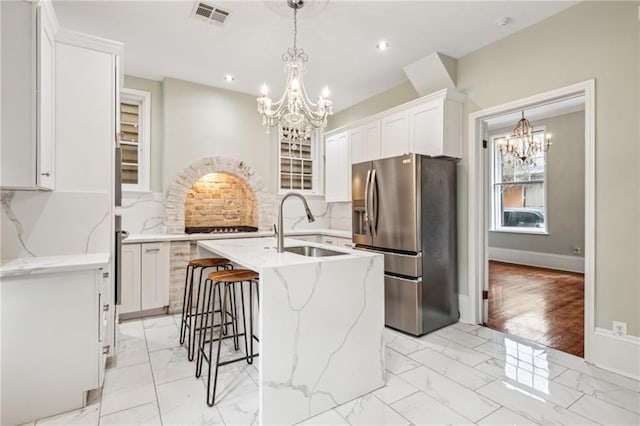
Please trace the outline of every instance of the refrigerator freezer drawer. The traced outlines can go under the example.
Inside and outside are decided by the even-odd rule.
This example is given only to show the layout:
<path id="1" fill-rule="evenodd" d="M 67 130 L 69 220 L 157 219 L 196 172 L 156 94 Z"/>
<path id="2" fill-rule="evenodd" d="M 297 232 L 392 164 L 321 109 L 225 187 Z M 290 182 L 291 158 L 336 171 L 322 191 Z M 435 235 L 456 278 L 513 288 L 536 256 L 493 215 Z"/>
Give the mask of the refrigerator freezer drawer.
<path id="1" fill-rule="evenodd" d="M 422 279 L 412 280 L 386 275 L 385 276 L 385 325 L 398 330 L 418 336 L 423 334 L 422 329 L 423 324 L 422 317 Z"/>
<path id="2" fill-rule="evenodd" d="M 356 249 L 375 253 L 384 255 L 384 270 L 388 273 L 397 274 L 409 277 L 418 277 L 422 276 L 422 254 L 412 255 L 381 251 L 363 247 L 356 247 Z M 354 243 L 358 243 L 354 238 Z"/>

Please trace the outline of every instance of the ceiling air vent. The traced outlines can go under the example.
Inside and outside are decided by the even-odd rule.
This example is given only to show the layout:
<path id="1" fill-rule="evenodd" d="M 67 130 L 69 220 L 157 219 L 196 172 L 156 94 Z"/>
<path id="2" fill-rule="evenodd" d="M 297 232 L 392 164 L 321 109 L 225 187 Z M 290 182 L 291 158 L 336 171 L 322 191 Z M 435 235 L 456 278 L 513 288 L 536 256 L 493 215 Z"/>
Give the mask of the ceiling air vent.
<path id="1" fill-rule="evenodd" d="M 207 22 L 211 23 L 222 24 L 226 21 L 230 14 L 230 12 L 226 10 L 220 8 L 214 5 L 198 1 L 197 1 L 194 6 L 191 16 L 197 19 Z"/>

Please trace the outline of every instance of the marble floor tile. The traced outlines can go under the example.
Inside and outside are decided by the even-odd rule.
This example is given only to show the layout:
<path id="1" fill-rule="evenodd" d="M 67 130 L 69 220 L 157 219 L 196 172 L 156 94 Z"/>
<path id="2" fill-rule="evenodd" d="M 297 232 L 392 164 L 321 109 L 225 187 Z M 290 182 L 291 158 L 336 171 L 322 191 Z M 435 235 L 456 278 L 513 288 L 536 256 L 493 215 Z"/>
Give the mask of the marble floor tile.
<path id="1" fill-rule="evenodd" d="M 473 332 L 479 328 L 482 328 L 482 326 L 475 324 L 469 324 L 461 322 L 457 322 L 449 326 L 455 328 L 461 331 L 473 334 Z"/>
<path id="2" fill-rule="evenodd" d="M 216 404 L 226 425 L 257 425 L 259 422 L 259 402 L 258 387 L 246 371 L 246 364 L 235 367 L 231 367 L 223 370 L 219 373 L 218 384 L 219 388 L 216 395 Z"/>
<path id="3" fill-rule="evenodd" d="M 585 394 L 610 403 L 640 415 L 640 393 L 636 392 L 630 390 L 609 382 L 589 376 L 585 374 L 570 369 L 565 372 L 554 379 L 555 381 L 571 387 Z"/>
<path id="4" fill-rule="evenodd" d="M 568 409 L 590 419 L 604 425 L 640 425 L 640 415 L 618 407 L 609 403 L 588 395 L 585 395 Z"/>
<path id="5" fill-rule="evenodd" d="M 147 317 L 142 320 L 145 331 L 146 330 L 157 327 L 163 327 L 171 325 L 178 326 L 175 321 L 172 315 L 164 315 L 166 316 Z"/>
<path id="6" fill-rule="evenodd" d="M 415 352 L 409 355 L 410 358 L 435 371 L 471 389 L 476 389 L 496 379 L 494 377 L 479 370 L 468 366 L 462 363 L 430 349 L 427 348 L 421 351 Z"/>
<path id="7" fill-rule="evenodd" d="M 538 396 L 527 392 L 513 385 L 497 380 L 477 390 L 478 393 L 500 404 L 532 422 L 544 425 L 552 424 L 575 425 L 581 425 L 596 424 L 588 419 L 566 409 L 544 400 Z"/>
<path id="8" fill-rule="evenodd" d="M 195 376 L 195 362 L 189 362 L 187 358 L 187 350 L 183 347 L 171 348 L 154 351 L 149 354 L 155 384 L 157 385 L 183 378 Z"/>
<path id="9" fill-rule="evenodd" d="M 476 423 L 481 426 L 498 426 L 527 425 L 525 426 L 534 425 L 538 425 L 538 424 L 506 408 L 502 407 Z"/>
<path id="10" fill-rule="evenodd" d="M 333 409 L 331 409 L 304 421 L 298 424 L 300 426 L 338 426 L 349 425 L 349 423 L 343 418 Z"/>
<path id="11" fill-rule="evenodd" d="M 389 328 L 385 328 L 384 338 L 386 346 L 404 355 L 414 352 L 418 350 L 423 349 L 423 345 L 419 340 L 396 331 Z"/>
<path id="12" fill-rule="evenodd" d="M 350 424 L 353 425 L 408 425 L 411 423 L 371 393 L 362 397 L 342 405 L 334 409 Z"/>
<path id="13" fill-rule="evenodd" d="M 586 362 L 583 359 L 570 354 L 564 353 L 550 348 L 544 356 L 547 360 L 595 378 L 603 380 L 617 385 L 636 392 L 640 392 L 640 381 L 629 378 L 600 368 Z"/>
<path id="14" fill-rule="evenodd" d="M 414 426 L 429 425 L 473 425 L 473 422 L 450 409 L 422 392 L 417 392 L 391 405 L 400 414 L 411 422 Z"/>
<path id="15" fill-rule="evenodd" d="M 224 423 L 217 406 L 209 407 L 206 403 L 206 389 L 202 381 L 193 377 L 182 379 L 162 384 L 157 386 L 158 403 L 162 420 L 164 426 L 175 425 L 223 425 Z"/>
<path id="16" fill-rule="evenodd" d="M 130 339 L 118 341 L 116 355 L 110 359 L 109 368 L 120 368 L 149 362 L 149 356 L 146 342 L 144 338 L 140 339 Z"/>
<path id="17" fill-rule="evenodd" d="M 418 389 L 404 380 L 391 373 L 387 372 L 385 379 L 386 383 L 384 387 L 373 392 L 374 395 L 387 404 L 391 404 L 409 395 L 418 391 Z"/>
<path id="18" fill-rule="evenodd" d="M 566 408 L 579 399 L 583 394 L 572 388 L 556 382 L 552 380 L 546 375 L 546 371 L 522 361 L 511 363 L 495 359 L 492 359 L 476 367 L 477 369 L 526 392 Z"/>
<path id="19" fill-rule="evenodd" d="M 449 326 L 430 333 L 435 335 L 440 336 L 469 348 L 473 348 L 487 342 L 487 340 L 485 339 L 460 330 L 453 326 Z"/>
<path id="20" fill-rule="evenodd" d="M 399 376 L 412 384 L 429 396 L 442 404 L 474 422 L 484 417 L 499 408 L 499 405 L 464 386 L 461 385 L 436 372 L 425 367 L 420 367 L 402 374 Z"/>
<path id="21" fill-rule="evenodd" d="M 59 426 L 98 426 L 100 417 L 100 404 L 98 403 L 80 409 L 43 419 L 37 420 L 36 425 Z"/>
<path id="22" fill-rule="evenodd" d="M 417 339 L 427 347 L 433 350 L 449 357 L 455 360 L 472 367 L 488 360 L 491 357 L 475 350 L 459 344 L 432 333 L 421 337 Z"/>
<path id="23" fill-rule="evenodd" d="M 155 401 L 146 404 L 120 411 L 104 416 L 100 417 L 100 426 L 121 426 L 125 425 L 148 426 L 160 426 L 162 425 L 157 403 Z"/>
<path id="24" fill-rule="evenodd" d="M 144 363 L 131 366 L 108 370 L 106 371 L 102 399 L 101 415 L 105 415 L 147 403 L 155 401 L 156 395 L 152 375 L 150 363 Z"/>
<path id="25" fill-rule="evenodd" d="M 417 367 L 421 364 L 403 355 L 388 347 L 385 347 L 385 368 L 389 371 L 394 374 L 398 374 Z"/>
<path id="26" fill-rule="evenodd" d="M 157 350 L 177 347 L 181 346 L 179 342 L 179 330 L 176 325 L 172 320 L 171 323 L 167 325 L 156 325 L 145 328 L 145 332 L 148 350 L 150 352 Z"/>
<path id="27" fill-rule="evenodd" d="M 495 330 L 483 326 L 479 326 L 472 330 L 468 330 L 467 332 L 476 336 L 498 344 L 503 344 L 505 336 L 506 335 L 502 332 Z"/>

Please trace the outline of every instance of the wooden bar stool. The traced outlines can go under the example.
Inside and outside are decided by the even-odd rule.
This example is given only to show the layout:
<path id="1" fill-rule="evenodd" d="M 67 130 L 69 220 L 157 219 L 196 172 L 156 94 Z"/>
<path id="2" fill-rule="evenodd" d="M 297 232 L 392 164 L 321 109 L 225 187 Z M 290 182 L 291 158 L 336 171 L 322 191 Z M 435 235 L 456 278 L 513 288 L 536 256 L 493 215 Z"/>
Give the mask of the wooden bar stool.
<path id="1" fill-rule="evenodd" d="M 197 315 L 193 313 L 193 277 L 199 268 L 199 275 L 196 302 L 196 311 L 200 302 L 201 284 L 204 270 L 210 268 L 216 268 L 216 271 L 233 269 L 231 262 L 225 258 L 201 258 L 190 260 L 187 267 L 186 272 L 181 320 L 180 339 L 180 344 L 184 344 L 187 339 L 188 360 L 192 361 L 194 357 L 195 339 L 195 334 L 198 329 L 198 319 Z"/>
<path id="2" fill-rule="evenodd" d="M 260 341 L 254 334 L 253 322 L 253 288 L 255 284 L 256 297 L 259 299 L 258 279 L 259 273 L 246 269 L 236 269 L 232 270 L 222 270 L 210 273 L 205 282 L 205 292 L 208 296 L 202 303 L 204 327 L 199 339 L 196 366 L 196 377 L 200 377 L 204 360 L 208 365 L 207 388 L 207 405 L 214 406 L 219 367 L 233 363 L 247 360 L 247 364 L 252 364 L 254 358 L 260 354 L 254 352 L 254 341 Z M 213 310 L 216 292 L 220 295 L 220 287 L 222 287 L 221 310 L 221 317 L 226 318 L 228 309 L 234 319 L 232 323 L 232 335 L 223 335 L 223 324 L 214 325 L 208 328 L 209 317 L 213 317 Z M 234 349 L 239 350 L 238 338 L 243 336 L 245 355 L 224 361 L 220 361 L 221 346 L 224 339 L 234 339 Z M 248 316 L 249 326 L 247 330 L 243 282 L 249 283 L 249 312 Z M 236 295 L 239 287 L 239 291 L 242 319 L 242 331 L 238 329 L 238 316 Z M 217 342 L 217 353 L 214 361 L 213 357 L 213 350 L 214 342 Z M 214 330 L 217 326 L 218 338 L 214 337 Z M 206 338 L 207 330 L 211 330 L 209 339 Z M 213 372 L 213 389 L 211 382 Z"/>

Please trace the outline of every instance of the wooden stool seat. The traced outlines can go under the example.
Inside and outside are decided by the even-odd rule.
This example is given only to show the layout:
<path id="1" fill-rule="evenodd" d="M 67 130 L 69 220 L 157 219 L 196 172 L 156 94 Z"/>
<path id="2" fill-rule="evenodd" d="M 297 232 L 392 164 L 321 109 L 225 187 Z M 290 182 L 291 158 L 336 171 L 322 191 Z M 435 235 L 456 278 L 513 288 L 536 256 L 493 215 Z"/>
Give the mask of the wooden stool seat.
<path id="1" fill-rule="evenodd" d="M 236 269 L 232 270 L 223 270 L 211 272 L 208 276 L 208 279 L 212 281 L 225 282 L 236 282 L 251 281 L 257 279 L 260 275 L 256 272 L 251 270 L 245 269 Z"/>
<path id="2" fill-rule="evenodd" d="M 190 260 L 188 265 L 194 267 L 202 267 L 204 268 L 221 266 L 226 265 L 231 263 L 229 259 L 223 258 L 202 258 L 198 259 L 194 259 Z"/>

